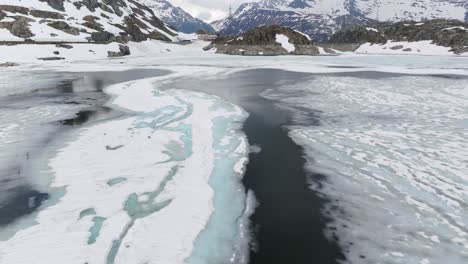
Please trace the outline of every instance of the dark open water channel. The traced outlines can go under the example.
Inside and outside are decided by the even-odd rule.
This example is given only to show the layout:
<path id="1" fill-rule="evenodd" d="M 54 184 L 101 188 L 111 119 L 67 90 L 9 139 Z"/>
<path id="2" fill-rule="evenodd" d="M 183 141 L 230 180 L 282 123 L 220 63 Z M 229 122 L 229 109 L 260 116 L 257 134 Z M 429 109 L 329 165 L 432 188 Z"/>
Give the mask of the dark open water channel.
<path id="1" fill-rule="evenodd" d="M 287 111 L 276 106 L 275 101 L 265 99 L 259 95 L 262 91 L 284 85 L 291 84 L 312 77 L 306 74 L 267 69 L 244 71 L 213 80 L 185 79 L 177 81 L 172 85 L 176 88 L 196 90 L 217 95 L 231 102 L 240 106 L 250 114 L 244 125 L 244 130 L 251 145 L 255 144 L 261 147 L 260 153 L 250 155 L 250 159 L 243 182 L 246 188 L 253 190 L 259 205 L 251 217 L 254 230 L 255 244 L 252 248 L 250 255 L 250 264 L 282 264 L 286 263 L 301 264 L 321 263 L 320 264 L 336 263 L 345 258 L 336 240 L 328 241 L 324 233 L 327 220 L 321 211 L 328 201 L 322 198 L 316 193 L 308 188 L 307 180 L 311 179 L 318 181 L 323 180 L 323 175 L 309 175 L 304 171 L 305 160 L 303 156 L 303 149 L 292 141 L 288 134 L 287 126 L 292 124 L 292 118 Z M 319 125 L 318 119 L 314 119 L 314 113 L 310 113 L 310 125 Z"/>

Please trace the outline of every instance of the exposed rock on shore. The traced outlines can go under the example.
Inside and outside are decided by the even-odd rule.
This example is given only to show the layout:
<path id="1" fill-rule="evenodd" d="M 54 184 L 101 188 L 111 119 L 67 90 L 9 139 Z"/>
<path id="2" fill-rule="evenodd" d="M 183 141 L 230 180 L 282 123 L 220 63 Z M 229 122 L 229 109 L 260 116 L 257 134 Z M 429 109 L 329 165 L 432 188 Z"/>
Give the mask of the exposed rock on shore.
<path id="1" fill-rule="evenodd" d="M 431 20 L 420 22 L 409 21 L 394 23 L 379 23 L 366 26 L 355 26 L 338 32 L 331 37 L 330 43 L 355 43 L 362 44 L 367 43 L 384 44 L 389 41 L 402 42 L 413 42 L 429 40 L 434 44 L 445 47 L 451 48 L 451 51 L 457 54 L 468 52 L 468 23 L 455 20 Z M 396 45 L 390 48 L 395 50 L 404 48 Z"/>
<path id="2" fill-rule="evenodd" d="M 242 35 L 234 36 L 235 35 L 219 37 L 208 46 L 203 49 L 207 50 L 215 49 L 217 53 L 233 55 L 258 56 L 296 55 L 315 55 L 319 54 L 318 48 L 306 35 L 283 26 L 274 25 L 272 26 L 265 26 L 256 28 L 249 31 Z"/>

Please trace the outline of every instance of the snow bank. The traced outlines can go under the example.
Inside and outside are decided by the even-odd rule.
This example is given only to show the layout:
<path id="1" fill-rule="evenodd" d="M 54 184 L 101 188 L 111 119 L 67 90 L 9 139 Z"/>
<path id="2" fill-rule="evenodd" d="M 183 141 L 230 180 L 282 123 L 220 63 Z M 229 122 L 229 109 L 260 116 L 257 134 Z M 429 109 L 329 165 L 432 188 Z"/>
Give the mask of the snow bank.
<path id="1" fill-rule="evenodd" d="M 289 38 L 286 36 L 282 34 L 276 34 L 276 42 L 281 44 L 282 47 L 288 51 L 288 53 L 294 52 L 295 51 L 295 47 L 294 44 L 289 43 Z"/>
<path id="2" fill-rule="evenodd" d="M 433 44 L 431 40 L 424 40 L 426 41 L 408 42 L 399 42 L 389 41 L 384 44 L 378 44 L 366 43 L 360 46 L 354 53 L 383 54 L 401 54 L 424 55 L 454 55 L 454 53 L 450 51 L 451 49 L 450 47 L 446 47 L 440 46 Z"/>

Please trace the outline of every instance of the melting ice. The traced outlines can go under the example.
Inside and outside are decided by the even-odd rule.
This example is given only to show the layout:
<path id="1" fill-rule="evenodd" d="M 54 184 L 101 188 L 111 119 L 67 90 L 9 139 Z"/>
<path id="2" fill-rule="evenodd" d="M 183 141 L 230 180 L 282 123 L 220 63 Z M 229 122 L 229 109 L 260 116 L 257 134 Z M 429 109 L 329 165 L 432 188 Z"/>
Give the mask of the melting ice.
<path id="1" fill-rule="evenodd" d="M 205 263 L 209 259 L 241 261 L 242 255 L 238 251 L 244 249 L 242 243 L 245 225 L 243 215 L 248 211 L 245 191 L 240 183 L 248 153 L 248 146 L 245 136 L 239 131 L 246 114 L 243 110 L 216 97 L 205 94 L 180 90 L 158 90 L 155 80 L 146 79 L 110 86 L 107 91 L 113 96 L 111 107 L 117 107 L 128 114 L 122 117 L 97 123 L 77 129 L 67 137 L 67 144 L 61 147 L 49 162 L 50 192 L 59 188 L 64 191 L 59 195 L 60 200 L 40 211 L 34 219 L 35 224 L 19 230 L 10 238 L 0 242 L 0 263 L 34 263 L 39 259 L 47 259 L 47 263 L 181 263 L 185 261 L 193 263 Z M 222 250 L 215 252 L 207 250 L 214 243 Z"/>
<path id="2" fill-rule="evenodd" d="M 370 73 L 357 73 L 353 76 L 321 75 L 302 85 L 286 86 L 278 91 L 268 91 L 264 96 L 281 101 L 281 105 L 295 112 L 297 126 L 292 126 L 290 134 L 296 142 L 304 147 L 309 161 L 307 169 L 324 173 L 328 178 L 320 187 L 311 183 L 311 188 L 317 190 L 333 201 L 331 206 L 324 211 L 332 216 L 334 222 L 330 224 L 328 233 L 331 238 L 335 232 L 345 250 L 348 261 L 352 263 L 468 263 L 468 89 L 466 80 L 425 76 L 405 76 L 370 79 L 359 77 L 377 75 Z M 319 120 L 320 126 L 309 126 L 310 113 L 314 113 Z"/>

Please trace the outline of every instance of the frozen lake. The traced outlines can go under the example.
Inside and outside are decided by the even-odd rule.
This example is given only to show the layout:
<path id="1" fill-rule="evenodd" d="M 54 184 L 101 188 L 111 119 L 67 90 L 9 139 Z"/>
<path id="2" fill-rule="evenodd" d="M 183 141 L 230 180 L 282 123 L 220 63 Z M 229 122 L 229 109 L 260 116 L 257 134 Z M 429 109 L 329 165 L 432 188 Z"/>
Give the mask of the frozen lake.
<path id="1" fill-rule="evenodd" d="M 14 71 L 2 76 L 0 84 L 0 168 L 2 184 L 0 211 L 0 263 L 34 263 L 33 259 L 48 258 L 53 263 L 288 263 L 468 263 L 468 94 L 467 61 L 456 58 L 374 56 L 324 57 L 309 61 L 302 57 L 243 59 L 225 57 L 177 61 L 173 58 L 162 59 L 148 69 L 143 58 L 126 61 L 136 69 L 119 72 L 98 72 L 91 74 L 59 72 L 31 72 L 30 80 L 18 80 L 16 87 L 8 87 L 8 80 L 16 76 Z"/>

